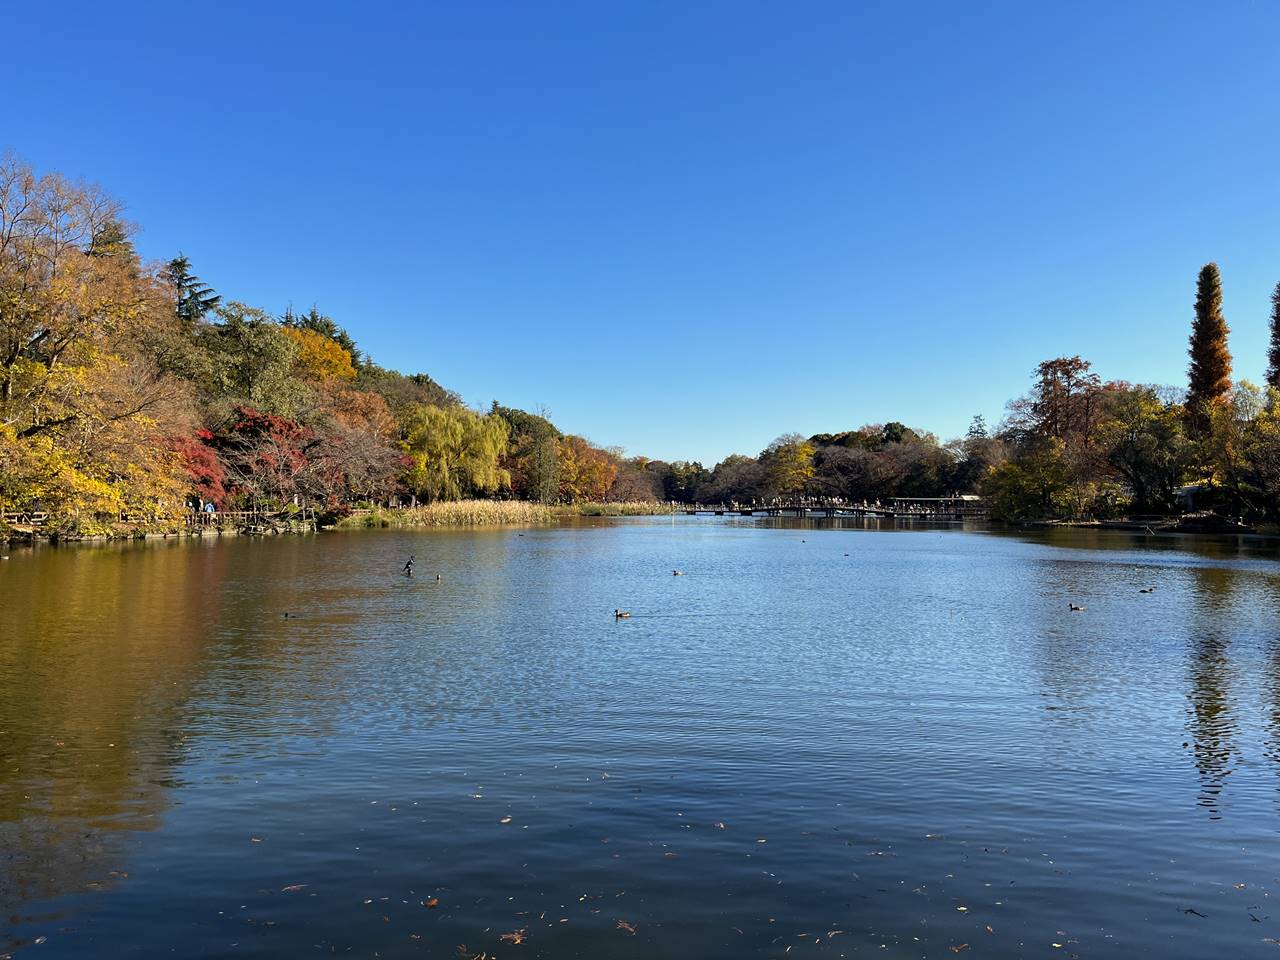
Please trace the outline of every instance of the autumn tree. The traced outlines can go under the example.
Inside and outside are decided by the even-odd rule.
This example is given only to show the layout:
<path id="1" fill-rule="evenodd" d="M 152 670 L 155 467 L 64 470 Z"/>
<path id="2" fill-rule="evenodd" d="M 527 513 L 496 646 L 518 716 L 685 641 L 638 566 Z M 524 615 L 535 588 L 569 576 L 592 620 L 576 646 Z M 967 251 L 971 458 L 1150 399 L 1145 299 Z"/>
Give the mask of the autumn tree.
<path id="1" fill-rule="evenodd" d="M 1072 515 L 1072 480 L 1070 467 L 1063 454 L 1064 443 L 1058 439 L 1040 441 L 1019 457 L 1005 461 L 991 468 L 983 482 L 982 492 L 990 501 L 990 511 L 993 519 L 1010 521 L 1059 517 Z"/>
<path id="2" fill-rule="evenodd" d="M 306 314 L 295 314 L 290 306 L 280 320 L 285 327 L 315 333 L 335 342 L 349 354 L 353 363 L 359 363 L 360 355 L 354 340 L 345 329 L 340 326 L 330 317 L 320 312 L 314 304 Z"/>
<path id="3" fill-rule="evenodd" d="M 1100 377 L 1091 370 L 1091 363 L 1077 355 L 1044 361 L 1036 367 L 1034 385 L 1029 395 L 1010 403 L 1010 427 L 1045 438 L 1060 440 L 1067 446 L 1090 447 L 1099 414 Z"/>
<path id="4" fill-rule="evenodd" d="M 229 492 L 227 488 L 227 468 L 217 453 L 215 437 L 211 431 L 202 428 L 193 437 L 176 437 L 170 439 L 169 445 L 179 458 L 187 477 L 188 484 L 201 501 L 212 502 L 220 509 L 226 505 Z"/>
<path id="5" fill-rule="evenodd" d="M 641 501 L 652 502 L 665 498 L 661 475 L 655 470 L 650 469 L 651 461 L 642 456 L 627 458 L 614 454 L 617 472 L 613 482 L 607 493 L 607 499 L 614 501 Z"/>
<path id="6" fill-rule="evenodd" d="M 802 493 L 814 475 L 813 459 L 816 449 L 811 442 L 798 434 L 787 434 L 776 439 L 762 454 L 760 458 L 767 468 L 772 488 L 781 495 Z"/>
<path id="7" fill-rule="evenodd" d="M 608 453 L 579 436 L 565 436 L 557 442 L 561 499 L 567 502 L 600 501 L 604 499 L 614 480 L 617 470 L 615 463 Z"/>
<path id="8" fill-rule="evenodd" d="M 324 384 L 333 382 L 349 383 L 355 379 L 356 373 L 350 352 L 332 338 L 308 328 L 285 325 L 280 330 L 287 338 L 293 341 L 297 348 L 295 361 L 298 374 L 306 379 Z"/>
<path id="9" fill-rule="evenodd" d="M 314 431 L 288 418 L 259 411 L 246 405 L 235 409 L 236 420 L 226 433 L 216 438 L 218 451 L 233 490 L 243 496 L 248 505 L 282 507 L 296 496 L 304 499 L 325 498 L 328 492 L 322 484 L 306 483 L 315 477 L 311 462 L 313 451 L 319 441 Z"/>
<path id="10" fill-rule="evenodd" d="M 137 348 L 146 330 L 160 320 L 157 307 L 163 300 L 140 268 L 119 204 L 97 187 L 52 174 L 41 176 L 9 154 L 0 159 L 0 428 L 1 458 L 11 472 L 5 485 L 9 507 L 37 499 L 55 508 L 66 529 L 101 530 L 122 513 L 154 516 L 176 492 L 177 462 L 171 451 L 156 442 L 181 399 L 182 388 L 156 368 Z"/>
<path id="11" fill-rule="evenodd" d="M 1220 275 L 1216 263 L 1208 263 L 1201 269 L 1198 279 L 1190 346 L 1189 385 L 1186 404 L 1186 422 L 1189 433 L 1194 437 L 1203 437 L 1210 429 L 1212 408 L 1228 404 L 1232 387 L 1231 375 L 1232 367 L 1227 339 L 1229 330 L 1222 312 L 1222 293 Z"/>

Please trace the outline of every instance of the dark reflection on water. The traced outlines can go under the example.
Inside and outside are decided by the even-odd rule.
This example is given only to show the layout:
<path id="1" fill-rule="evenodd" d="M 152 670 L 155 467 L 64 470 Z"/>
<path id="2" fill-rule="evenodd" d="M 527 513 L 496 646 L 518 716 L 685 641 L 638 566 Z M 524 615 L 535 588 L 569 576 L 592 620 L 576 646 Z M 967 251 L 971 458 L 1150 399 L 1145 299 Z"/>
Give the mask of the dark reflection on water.
<path id="1" fill-rule="evenodd" d="M 11 552 L 0 578 L 0 951 L 43 956 L 453 956 L 630 957 L 855 956 L 1130 957 L 1272 956 L 1280 919 L 1271 917 L 1280 835 L 1280 565 L 1274 540 L 1192 540 L 1087 530 L 1025 534 L 872 524 L 675 519 L 585 522 L 564 529 L 421 534 L 387 532 Z M 413 581 L 394 573 L 410 551 L 420 560 Z"/>

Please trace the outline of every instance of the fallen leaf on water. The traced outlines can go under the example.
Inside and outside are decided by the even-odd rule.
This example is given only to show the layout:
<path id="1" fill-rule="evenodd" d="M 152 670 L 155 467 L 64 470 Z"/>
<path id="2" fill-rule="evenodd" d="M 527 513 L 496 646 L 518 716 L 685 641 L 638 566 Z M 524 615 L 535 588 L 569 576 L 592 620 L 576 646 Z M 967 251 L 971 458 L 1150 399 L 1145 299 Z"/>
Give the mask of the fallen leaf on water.
<path id="1" fill-rule="evenodd" d="M 421 902 L 423 906 L 429 909 L 436 909 L 439 904 L 439 899 L 435 897 L 431 897 Z"/>
<path id="2" fill-rule="evenodd" d="M 263 842 L 263 838 L 257 837 L 251 837 L 249 842 L 255 843 L 259 843 Z"/>
<path id="3" fill-rule="evenodd" d="M 968 912 L 969 907 L 961 905 L 956 908 L 958 912 L 963 912 L 961 913 Z"/>
<path id="4" fill-rule="evenodd" d="M 295 892 L 306 888 L 307 884 L 292 884 L 294 885 L 289 885 L 282 888 L 281 892 Z"/>
<path id="5" fill-rule="evenodd" d="M 951 951 L 955 953 L 959 953 L 969 948 L 969 943 L 963 943 L 958 945 L 952 945 L 950 948 Z"/>
<path id="6" fill-rule="evenodd" d="M 631 935 L 635 936 L 636 930 L 635 925 L 623 920 L 616 920 L 617 927 L 615 928 L 625 931 Z"/>
<path id="7" fill-rule="evenodd" d="M 507 824 L 511 823 L 513 818 L 508 815 L 500 819 L 500 824 Z"/>
<path id="8" fill-rule="evenodd" d="M 725 823 L 721 822 L 717 822 L 713 825 L 717 828 L 722 830 L 726 829 Z"/>
<path id="9" fill-rule="evenodd" d="M 523 928 L 508 933 L 500 934 L 500 940 L 518 945 L 522 943 L 526 938 L 526 930 Z"/>
<path id="10" fill-rule="evenodd" d="M 985 930 L 990 934 L 994 934 L 994 930 L 993 929 L 990 925 L 986 925 Z"/>

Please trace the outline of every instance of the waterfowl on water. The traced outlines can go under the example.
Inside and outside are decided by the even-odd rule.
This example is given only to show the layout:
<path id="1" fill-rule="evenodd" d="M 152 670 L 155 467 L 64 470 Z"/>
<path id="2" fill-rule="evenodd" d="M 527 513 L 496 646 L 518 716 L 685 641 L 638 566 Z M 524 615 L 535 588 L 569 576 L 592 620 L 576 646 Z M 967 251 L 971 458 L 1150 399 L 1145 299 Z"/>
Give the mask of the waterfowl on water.
<path id="1" fill-rule="evenodd" d="M 437 573 L 436 578 L 435 578 L 437 582 L 442 581 L 442 575 Z"/>
<path id="2" fill-rule="evenodd" d="M 1149 587 L 1147 588 L 1140 588 L 1139 592 L 1145 594 L 1153 593 L 1156 588 L 1154 587 Z"/>
<path id="3" fill-rule="evenodd" d="M 1084 606 L 1073 603 L 1069 603 L 1069 610 L 1078 612 L 1083 611 L 1086 609 Z"/>
<path id="4" fill-rule="evenodd" d="M 631 617 L 631 613 L 627 611 L 622 611 L 618 609 L 614 610 L 615 619 L 622 619 Z"/>
<path id="5" fill-rule="evenodd" d="M 683 571 L 677 569 L 672 571 L 673 572 L 673 576 L 682 576 L 684 575 Z"/>

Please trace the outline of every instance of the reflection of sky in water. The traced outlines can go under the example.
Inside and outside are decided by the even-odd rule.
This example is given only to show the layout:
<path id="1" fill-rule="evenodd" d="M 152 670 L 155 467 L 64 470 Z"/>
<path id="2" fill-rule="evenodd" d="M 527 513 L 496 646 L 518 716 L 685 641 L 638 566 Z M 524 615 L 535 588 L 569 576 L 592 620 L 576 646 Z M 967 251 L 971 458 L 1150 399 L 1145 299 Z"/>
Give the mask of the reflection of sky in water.
<path id="1" fill-rule="evenodd" d="M 677 518 L 518 531 L 352 534 L 15 552 L 0 574 L 0 889 L 10 950 L 46 936 L 40 956 L 179 954 L 280 956 L 317 950 L 389 955 L 528 952 L 543 956 L 779 956 L 789 945 L 825 955 L 948 956 L 962 942 L 984 956 L 1015 957 L 1063 948 L 1088 956 L 1249 956 L 1280 930 L 1269 915 L 1280 782 L 1280 572 L 1272 541 L 1196 541 L 1077 530 L 1015 536 L 818 524 Z M 409 552 L 419 559 L 413 580 L 395 575 Z M 525 928 L 519 948 L 497 936 Z"/>

